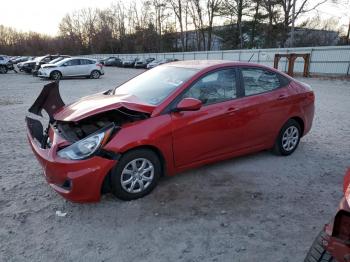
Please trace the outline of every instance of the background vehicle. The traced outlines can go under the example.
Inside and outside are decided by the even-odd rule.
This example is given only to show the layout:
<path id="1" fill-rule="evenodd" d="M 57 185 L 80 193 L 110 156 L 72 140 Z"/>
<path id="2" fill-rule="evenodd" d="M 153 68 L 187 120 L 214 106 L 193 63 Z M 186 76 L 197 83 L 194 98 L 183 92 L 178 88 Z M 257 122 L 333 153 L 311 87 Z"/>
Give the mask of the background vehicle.
<path id="1" fill-rule="evenodd" d="M 147 69 L 150 69 L 163 64 L 176 61 L 179 61 L 176 59 L 167 58 L 168 59 L 159 60 L 155 60 L 147 65 Z"/>
<path id="2" fill-rule="evenodd" d="M 83 76 L 95 79 L 99 78 L 100 76 L 104 74 L 103 65 L 92 59 L 86 58 L 73 57 L 71 58 L 66 58 L 54 64 L 49 64 L 43 65 L 41 69 L 38 72 L 38 76 L 44 78 L 48 78 L 56 80 L 66 77 L 79 77 Z"/>
<path id="3" fill-rule="evenodd" d="M 115 57 L 111 57 L 109 58 L 104 61 L 104 65 L 107 66 L 117 66 L 121 67 L 123 65 L 123 61 L 119 58 Z"/>
<path id="4" fill-rule="evenodd" d="M 46 64 L 52 61 L 57 59 L 58 58 L 62 58 L 59 60 L 63 60 L 64 58 L 68 58 L 71 56 L 63 55 L 47 55 L 42 57 L 41 57 L 36 60 L 36 63 L 34 68 L 32 72 L 35 76 L 37 75 L 39 70 L 43 64 Z M 59 61 L 58 59 L 57 63 Z"/>
<path id="5" fill-rule="evenodd" d="M 29 61 L 27 60 L 31 57 L 25 56 L 21 56 L 23 57 L 17 57 L 13 59 L 11 59 L 11 61 L 14 65 L 15 64 L 22 62 Z"/>
<path id="6" fill-rule="evenodd" d="M 138 68 L 146 68 L 148 64 L 155 60 L 154 58 L 149 58 L 145 59 L 142 59 L 135 62 L 135 66 L 133 67 Z"/>
<path id="7" fill-rule="evenodd" d="M 350 167 L 344 179 L 344 184 L 343 188 L 344 196 L 340 203 L 338 211 L 335 217 L 325 228 L 318 236 L 314 242 L 307 255 L 304 262 L 345 262 L 350 261 Z"/>
<path id="8" fill-rule="evenodd" d="M 38 120 L 27 118 L 29 140 L 34 153 L 44 167 L 48 181 L 58 193 L 73 201 L 97 201 L 100 197 L 102 185 L 110 188 L 117 197 L 128 200 L 139 198 L 151 192 L 162 175 L 173 175 L 188 169 L 237 156 L 272 148 L 277 155 L 290 155 L 295 151 L 302 136 L 308 133 L 311 128 L 314 112 L 314 93 L 308 86 L 274 69 L 255 64 L 223 61 L 185 61 L 160 66 L 137 76 L 113 90 L 85 97 L 69 105 L 65 105 L 59 95 L 58 86 L 55 82 L 45 86 L 40 95 L 29 111 L 34 114 L 39 114 L 42 109 L 46 110 L 51 120 L 49 133 L 50 143 L 45 140 L 42 124 Z M 34 141 L 42 141 L 41 145 Z"/>
<path id="9" fill-rule="evenodd" d="M 25 61 L 27 62 L 18 63 L 17 66 L 21 72 L 22 71 L 23 71 L 29 74 L 33 71 L 36 65 L 37 60 L 41 59 L 41 57 L 37 57 L 31 60 Z"/>
<path id="10" fill-rule="evenodd" d="M 136 59 L 127 59 L 123 61 L 123 67 L 134 67 L 134 66 L 136 62 L 137 60 L 138 62 L 138 58 L 134 58 Z"/>
<path id="11" fill-rule="evenodd" d="M 9 58 L 8 57 L 4 55 L 0 55 L 0 73 L 4 74 L 7 73 L 8 69 L 7 65 L 9 61 Z"/>

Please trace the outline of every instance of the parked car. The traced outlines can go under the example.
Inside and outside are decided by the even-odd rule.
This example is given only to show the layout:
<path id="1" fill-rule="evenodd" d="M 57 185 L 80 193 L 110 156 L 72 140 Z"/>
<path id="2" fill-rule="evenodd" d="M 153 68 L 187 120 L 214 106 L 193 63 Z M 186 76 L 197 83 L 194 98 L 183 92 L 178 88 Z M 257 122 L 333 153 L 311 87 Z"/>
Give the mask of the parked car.
<path id="1" fill-rule="evenodd" d="M 54 80 L 58 80 L 65 77 L 83 77 L 81 76 L 97 79 L 104 74 L 103 65 L 99 63 L 95 60 L 87 58 L 74 57 L 70 58 L 66 58 L 54 64 L 46 64 L 42 66 L 37 75 L 42 78 L 49 78 Z"/>
<path id="2" fill-rule="evenodd" d="M 147 69 L 150 69 L 163 64 L 176 61 L 179 61 L 176 59 L 167 58 L 168 59 L 156 60 L 155 60 L 147 65 Z"/>
<path id="3" fill-rule="evenodd" d="M 148 64 L 155 60 L 154 58 L 146 58 L 148 59 L 143 59 L 136 61 L 134 67 L 137 68 L 146 68 Z"/>
<path id="4" fill-rule="evenodd" d="M 315 240 L 306 257 L 305 262 L 345 262 L 350 261 L 350 167 L 344 179 L 344 183 L 343 188 L 344 196 L 340 203 L 337 213 L 334 219 L 328 224 L 324 228 Z"/>
<path id="5" fill-rule="evenodd" d="M 14 64 L 19 64 L 17 63 L 28 61 L 28 59 L 31 57 L 25 56 L 20 56 L 22 57 L 18 57 L 11 59 L 11 62 Z"/>
<path id="6" fill-rule="evenodd" d="M 112 57 L 108 58 L 106 61 L 105 59 L 104 65 L 107 66 L 117 66 L 121 67 L 123 65 L 123 61 L 119 58 L 115 57 Z"/>
<path id="7" fill-rule="evenodd" d="M 36 60 L 36 63 L 32 73 L 33 73 L 33 75 L 37 76 L 39 70 L 43 64 L 47 64 L 54 60 L 57 62 L 64 59 L 64 58 L 68 58 L 71 56 L 65 55 L 48 55 L 41 57 Z"/>
<path id="8" fill-rule="evenodd" d="M 35 69 L 36 63 L 36 62 L 42 58 L 43 57 L 37 57 L 31 60 L 25 61 L 27 62 L 18 63 L 17 66 L 21 72 L 22 71 L 23 71 L 29 74 L 33 72 L 32 71 Z"/>
<path id="9" fill-rule="evenodd" d="M 123 61 L 123 67 L 134 67 L 134 66 L 136 62 L 137 60 L 138 62 L 138 58 L 133 58 L 135 59 L 127 59 Z"/>
<path id="10" fill-rule="evenodd" d="M 143 73 L 114 89 L 82 98 L 73 104 L 65 105 L 59 94 L 58 84 L 54 82 L 45 86 L 29 112 L 40 115 L 42 110 L 46 111 L 50 120 L 50 126 L 44 128 L 38 119 L 26 118 L 29 142 L 35 155 L 44 169 L 45 177 L 54 190 L 71 201 L 83 202 L 99 200 L 102 191 L 109 188 L 118 197 L 125 200 L 140 198 L 151 192 L 162 175 L 169 175 L 206 164 L 271 148 L 277 154 L 286 156 L 292 154 L 298 146 L 300 139 L 311 130 L 314 113 L 314 94 L 310 87 L 272 68 L 256 64 L 224 61 L 182 61 L 163 65 Z"/>
<path id="11" fill-rule="evenodd" d="M 7 73 L 8 69 L 7 64 L 8 64 L 10 60 L 9 57 L 8 57 L 4 55 L 0 55 L 0 73 L 3 74 Z"/>

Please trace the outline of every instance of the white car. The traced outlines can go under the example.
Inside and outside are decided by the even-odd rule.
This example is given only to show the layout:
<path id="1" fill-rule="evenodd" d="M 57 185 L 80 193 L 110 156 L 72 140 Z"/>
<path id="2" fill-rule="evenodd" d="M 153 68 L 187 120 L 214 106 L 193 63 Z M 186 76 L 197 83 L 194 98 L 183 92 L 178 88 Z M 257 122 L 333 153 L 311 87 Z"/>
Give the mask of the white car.
<path id="1" fill-rule="evenodd" d="M 42 78 L 49 78 L 54 80 L 58 80 L 65 77 L 88 77 L 94 79 L 98 79 L 102 75 L 104 75 L 103 65 L 95 60 L 87 58 L 74 57 L 70 58 L 66 58 L 54 64 L 43 64 L 38 72 L 38 76 Z"/>

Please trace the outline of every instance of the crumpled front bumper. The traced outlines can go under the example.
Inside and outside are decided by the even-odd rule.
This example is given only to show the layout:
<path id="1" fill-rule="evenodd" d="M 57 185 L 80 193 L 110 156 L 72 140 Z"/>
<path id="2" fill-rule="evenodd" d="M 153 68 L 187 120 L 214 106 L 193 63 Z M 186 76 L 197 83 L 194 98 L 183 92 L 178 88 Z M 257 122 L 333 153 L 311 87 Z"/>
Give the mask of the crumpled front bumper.
<path id="1" fill-rule="evenodd" d="M 95 202 L 100 200 L 102 185 L 105 177 L 116 163 L 116 160 L 113 160 L 97 156 L 92 157 L 84 160 L 68 160 L 60 158 L 57 154 L 57 151 L 60 146 L 66 144 L 67 142 L 50 128 L 49 137 L 52 145 L 48 148 L 42 148 L 42 147 L 35 137 L 34 131 L 32 127 L 29 123 L 29 118 L 27 118 L 27 136 L 32 150 L 43 169 L 44 175 L 50 186 L 58 193 L 65 198 L 73 202 Z"/>

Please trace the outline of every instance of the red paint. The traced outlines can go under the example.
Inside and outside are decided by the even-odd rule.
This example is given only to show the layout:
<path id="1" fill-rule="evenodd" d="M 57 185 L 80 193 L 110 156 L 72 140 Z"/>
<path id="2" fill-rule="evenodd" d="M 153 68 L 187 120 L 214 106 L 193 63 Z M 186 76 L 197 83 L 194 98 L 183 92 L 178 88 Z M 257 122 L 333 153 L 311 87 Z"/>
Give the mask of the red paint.
<path id="1" fill-rule="evenodd" d="M 330 223 L 325 226 L 325 231 L 327 235 L 327 240 L 323 243 L 328 252 L 338 261 L 350 261 L 350 236 L 349 232 L 350 222 L 350 189 L 349 184 L 350 178 L 350 169 L 348 169 L 347 173 L 344 179 L 344 192 L 345 196 L 340 202 L 337 214 L 334 220 Z"/>
<path id="2" fill-rule="evenodd" d="M 148 113 L 152 116 L 145 120 L 125 124 L 104 148 L 106 150 L 122 153 L 137 147 L 146 146 L 155 148 L 161 153 L 165 162 L 165 171 L 168 176 L 195 167 L 221 160 L 266 149 L 270 149 L 273 145 L 280 129 L 288 119 L 295 117 L 300 118 L 304 124 L 304 136 L 310 129 L 312 124 L 314 112 L 314 94 L 310 89 L 292 78 L 274 69 L 248 63 L 213 61 L 204 61 L 176 62 L 169 65 L 196 68 L 201 70 L 176 90 L 160 104 L 156 106 L 143 104 L 134 97 L 127 96 L 119 97 L 99 94 L 83 98 L 75 103 L 64 107 L 54 114 L 55 120 L 76 121 L 89 116 L 123 106 L 130 109 Z M 267 69 L 279 73 L 291 81 L 288 85 L 266 93 L 245 97 L 205 106 L 200 106 L 196 99 L 185 99 L 178 105 L 194 111 L 184 111 L 167 113 L 163 112 L 175 98 L 203 75 L 211 71 L 219 69 L 236 67 L 238 66 L 253 66 Z M 50 185 L 62 183 L 66 178 L 72 179 L 73 185 L 71 192 L 62 192 L 62 188 L 52 187 L 67 199 L 74 201 L 94 201 L 99 200 L 102 181 L 112 167 L 117 162 L 96 156 L 82 161 L 68 161 L 59 158 L 56 153 L 58 146 L 66 141 L 51 132 L 53 148 L 44 150 L 36 146 L 28 131 L 28 136 L 33 150 L 44 169 Z"/>

